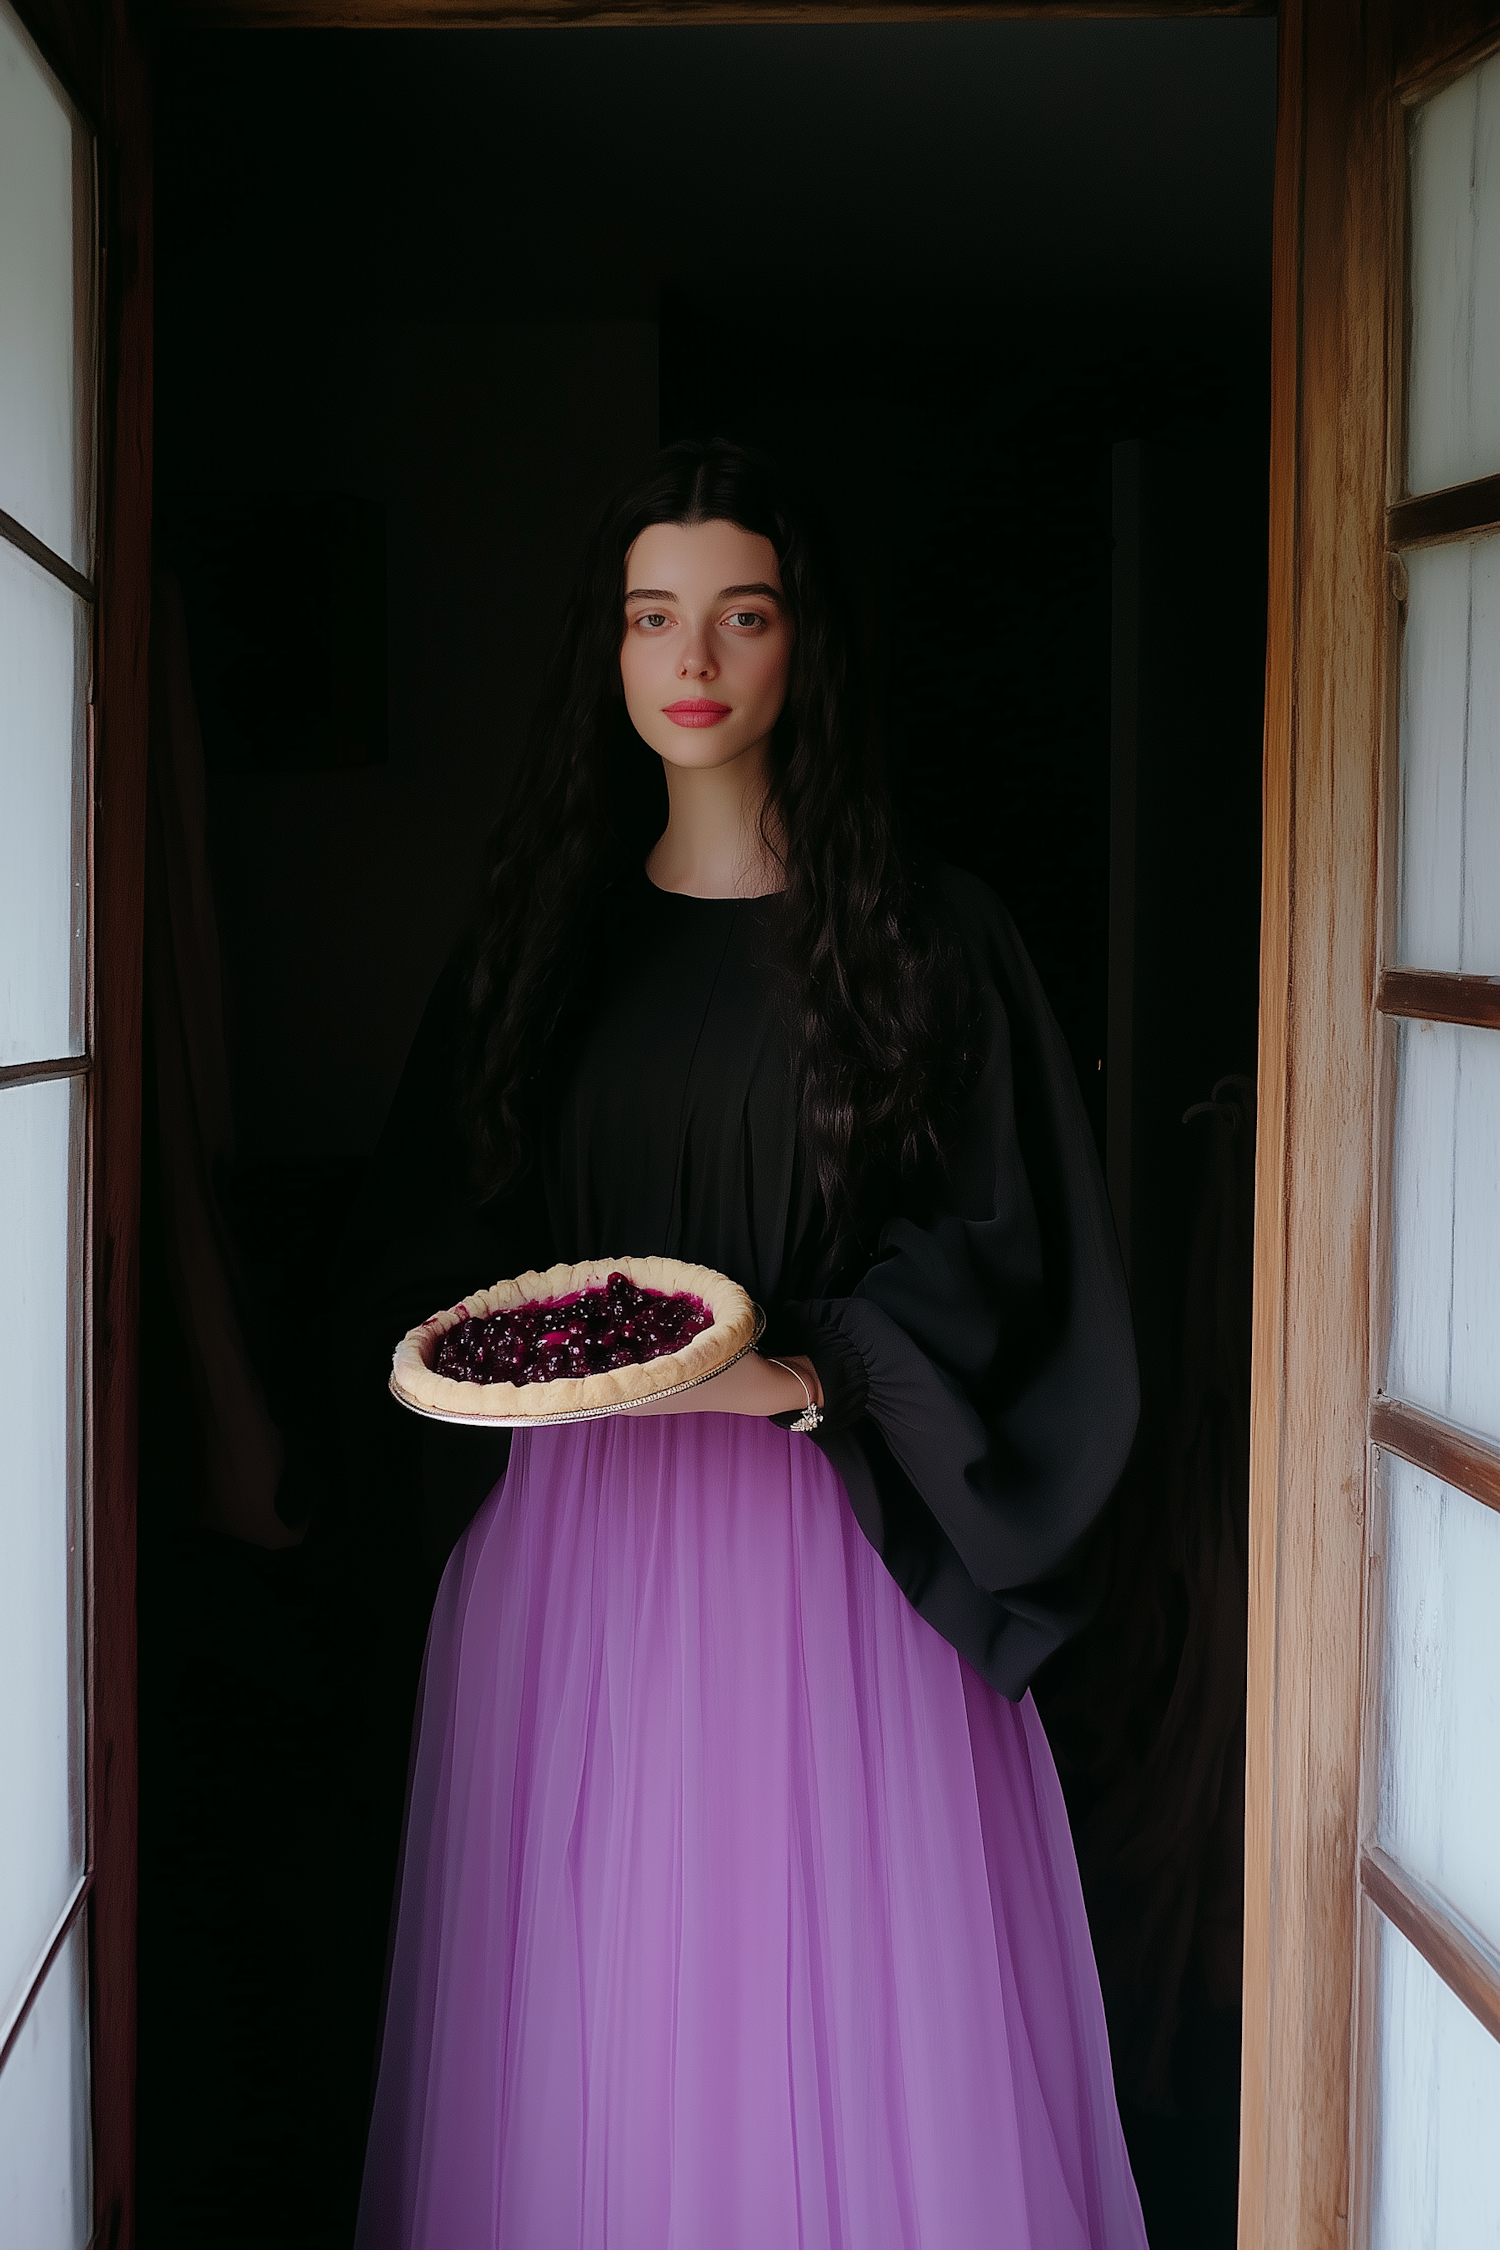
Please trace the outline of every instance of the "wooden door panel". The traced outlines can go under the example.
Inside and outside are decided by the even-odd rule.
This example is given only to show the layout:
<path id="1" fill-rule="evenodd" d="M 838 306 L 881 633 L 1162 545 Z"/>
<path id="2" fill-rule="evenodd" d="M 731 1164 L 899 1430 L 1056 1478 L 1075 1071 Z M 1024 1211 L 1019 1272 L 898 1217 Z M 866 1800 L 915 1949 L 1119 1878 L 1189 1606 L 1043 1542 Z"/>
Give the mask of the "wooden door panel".
<path id="1" fill-rule="evenodd" d="M 1496 1020 L 1493 965 L 1459 956 L 1404 966 L 1395 885 L 1403 801 L 1398 686 L 1409 544 L 1466 535 L 1493 517 L 1492 479 L 1408 501 L 1402 396 L 1409 329 L 1405 258 L 1408 101 L 1500 42 L 1496 9 L 1290 0 L 1282 12 L 1273 353 L 1273 556 L 1268 683 L 1262 1029 L 1253 1426 L 1246 1970 L 1241 2245 L 1395 2241 L 1443 2170 L 1437 2157 L 1375 2176 L 1377 2089 L 1426 2088 L 1439 2138 L 1496 2059 L 1485 2043 L 1500 1993 L 1485 1941 L 1476 1942 L 1431 1880 L 1447 1834 L 1471 1834 L 1452 1802 L 1423 1826 L 1422 1877 L 1385 1849 L 1379 1757 L 1392 1667 L 1416 1662 L 1410 1575 L 1424 1532 L 1417 1513 L 1443 1505 L 1401 1465 L 1450 1470 L 1466 1506 L 1481 1506 L 1500 1468 L 1488 1440 L 1446 1426 L 1429 1397 L 1383 1398 L 1393 1288 L 1403 1307 L 1395 1369 L 1438 1363 L 1413 1330 L 1443 1298 L 1434 1218 L 1402 1186 L 1402 1166 L 1438 1161 L 1412 1141 L 1395 1017 L 1480 1026 Z M 1455 1203 L 1451 1298 L 1473 1310 L 1485 1213 L 1474 1210 L 1467 1243 Z M 1426 2073 L 1386 2037 L 1404 2007 L 1432 2018 L 1432 2066 Z M 1425 1688 L 1401 1713 L 1407 1759 L 1424 1711 L 1453 1710 Z M 1409 1264 L 1426 1256 L 1437 1280 L 1424 1293 Z M 1432 1035 L 1488 1042 L 1494 1029 Z M 1410 1509 L 1387 1540 L 1387 1508 Z"/>

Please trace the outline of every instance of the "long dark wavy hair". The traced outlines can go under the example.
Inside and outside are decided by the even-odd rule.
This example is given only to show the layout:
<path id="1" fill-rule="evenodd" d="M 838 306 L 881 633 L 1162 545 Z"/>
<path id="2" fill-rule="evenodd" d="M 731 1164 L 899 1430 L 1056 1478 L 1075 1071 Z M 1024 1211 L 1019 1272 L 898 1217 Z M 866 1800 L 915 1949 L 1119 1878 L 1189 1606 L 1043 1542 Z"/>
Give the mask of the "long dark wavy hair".
<path id="1" fill-rule="evenodd" d="M 841 587 L 769 459 L 719 440 L 677 442 L 608 501 L 594 522 L 508 806 L 491 839 L 473 976 L 467 1105 L 482 1189 L 500 1191 L 521 1172 L 587 1000 L 587 978 L 621 884 L 638 875 L 667 818 L 662 763 L 630 725 L 621 685 L 626 554 L 646 526 L 727 520 L 772 542 L 795 640 L 787 700 L 773 736 L 770 783 L 760 830 L 785 872 L 779 963 L 805 1144 L 831 1223 L 854 1227 L 874 1182 L 923 1175 L 940 1157 L 963 1074 L 966 986 L 960 955 L 924 882 L 906 865 L 898 846 L 875 725 Z"/>

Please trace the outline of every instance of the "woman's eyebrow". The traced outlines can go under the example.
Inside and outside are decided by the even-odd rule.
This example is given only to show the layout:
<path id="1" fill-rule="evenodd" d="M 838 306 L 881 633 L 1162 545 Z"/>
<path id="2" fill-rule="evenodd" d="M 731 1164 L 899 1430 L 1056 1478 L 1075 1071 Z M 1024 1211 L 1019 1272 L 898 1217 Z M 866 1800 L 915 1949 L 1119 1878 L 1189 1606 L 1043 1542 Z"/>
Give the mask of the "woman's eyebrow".
<path id="1" fill-rule="evenodd" d="M 770 599 L 780 604 L 785 600 L 779 589 L 765 582 L 755 582 L 723 588 L 716 599 L 721 602 L 733 597 L 756 596 Z M 644 600 L 675 602 L 680 598 L 668 590 L 635 588 L 626 592 L 625 601 Z"/>

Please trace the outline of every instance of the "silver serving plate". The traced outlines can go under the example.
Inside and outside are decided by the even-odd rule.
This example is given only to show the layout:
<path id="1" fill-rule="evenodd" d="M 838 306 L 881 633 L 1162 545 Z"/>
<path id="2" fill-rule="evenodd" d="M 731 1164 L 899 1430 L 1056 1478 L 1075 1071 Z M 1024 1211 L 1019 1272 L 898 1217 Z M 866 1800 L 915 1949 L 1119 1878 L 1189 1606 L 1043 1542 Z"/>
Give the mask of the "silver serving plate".
<path id="1" fill-rule="evenodd" d="M 759 1343 L 766 1326 L 766 1315 L 760 1307 L 752 1305 L 754 1324 L 749 1340 L 715 1368 L 686 1381 L 651 1393 L 645 1398 L 550 1414 L 507 1416 L 446 1410 L 416 1403 L 398 1385 L 393 1371 L 388 1383 L 391 1393 L 405 1408 L 424 1418 L 451 1425 L 484 1429 L 523 1429 L 589 1421 L 637 1410 L 661 1398 L 676 1396 L 716 1378 L 748 1354 Z"/>

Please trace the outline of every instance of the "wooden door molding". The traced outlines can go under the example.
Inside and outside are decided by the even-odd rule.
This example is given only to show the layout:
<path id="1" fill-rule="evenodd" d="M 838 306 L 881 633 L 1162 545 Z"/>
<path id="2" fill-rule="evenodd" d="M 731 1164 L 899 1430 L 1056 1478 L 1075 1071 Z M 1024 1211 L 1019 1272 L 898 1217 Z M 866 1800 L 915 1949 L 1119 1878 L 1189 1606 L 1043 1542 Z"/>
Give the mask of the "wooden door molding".
<path id="1" fill-rule="evenodd" d="M 1281 14 L 1273 304 L 1273 420 L 1252 1445 L 1244 2052 L 1240 2250 L 1343 2250 L 1347 2242 L 1356 1941 L 1363 1562 L 1367 1497 L 1378 899 L 1379 757 L 1384 695 L 1386 439 L 1390 281 L 1400 147 L 1390 51 L 1392 0 L 1287 0 Z"/>
<path id="2" fill-rule="evenodd" d="M 710 24 L 890 24 L 994 18 L 1038 19 L 1272 16 L 1276 12 L 1273 0 L 167 0 L 162 13 L 174 23 L 201 28 L 499 28 L 676 26 Z"/>

